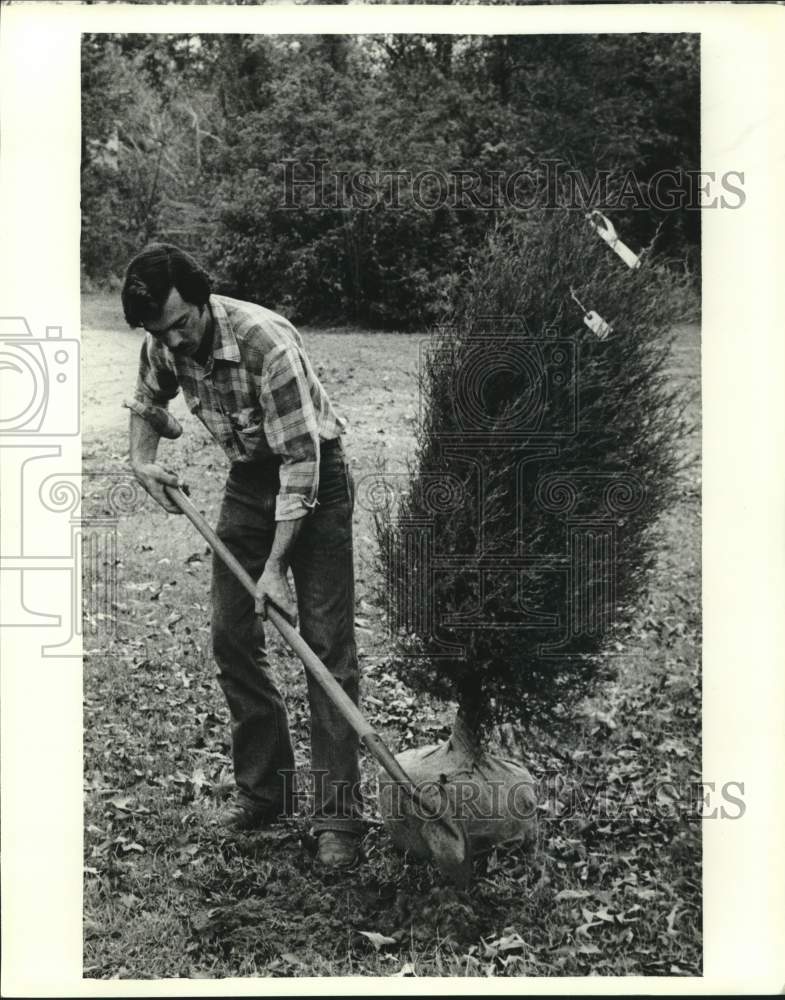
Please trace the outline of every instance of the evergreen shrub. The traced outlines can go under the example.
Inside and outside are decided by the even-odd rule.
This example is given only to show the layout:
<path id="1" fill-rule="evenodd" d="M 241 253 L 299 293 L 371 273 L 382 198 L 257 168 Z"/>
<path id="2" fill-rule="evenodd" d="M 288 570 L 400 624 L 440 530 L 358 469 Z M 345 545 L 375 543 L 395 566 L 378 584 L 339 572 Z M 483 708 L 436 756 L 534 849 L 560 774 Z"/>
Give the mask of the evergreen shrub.
<path id="1" fill-rule="evenodd" d="M 399 671 L 412 688 L 456 699 L 468 728 L 480 737 L 494 724 L 559 727 L 601 674 L 604 655 L 618 625 L 628 622 L 640 605 L 656 551 L 658 518 L 672 501 L 681 462 L 680 443 L 686 434 L 685 393 L 672 378 L 672 344 L 680 323 L 695 317 L 696 306 L 691 277 L 671 270 L 647 247 L 640 267 L 632 271 L 598 236 L 581 212 L 537 211 L 496 229 L 465 275 L 447 321 L 432 333 L 421 361 L 421 420 L 406 486 L 396 495 L 388 488 L 374 508 L 392 630 L 400 641 Z M 611 335 L 602 340 L 583 323 L 584 311 L 594 310 L 613 327 Z"/>

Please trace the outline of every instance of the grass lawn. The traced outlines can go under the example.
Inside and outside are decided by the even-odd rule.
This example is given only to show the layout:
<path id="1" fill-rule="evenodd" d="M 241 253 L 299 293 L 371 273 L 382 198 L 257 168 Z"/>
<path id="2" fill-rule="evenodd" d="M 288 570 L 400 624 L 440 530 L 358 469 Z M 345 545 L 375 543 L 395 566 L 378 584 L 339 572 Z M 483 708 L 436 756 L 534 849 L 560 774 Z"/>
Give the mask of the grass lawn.
<path id="1" fill-rule="evenodd" d="M 85 829 L 84 975 L 89 978 L 374 975 L 699 975 L 701 971 L 701 833 L 699 813 L 690 803 L 689 784 L 700 780 L 700 476 L 696 466 L 680 483 L 679 500 L 663 520 L 661 558 L 645 604 L 609 655 L 618 670 L 585 707 L 568 745 L 548 748 L 507 732 L 504 753 L 520 757 L 543 786 L 539 845 L 532 854 L 496 853 L 479 865 L 469 891 L 455 891 L 433 870 L 396 855 L 379 823 L 369 823 L 363 866 L 351 873 L 322 873 L 302 849 L 296 822 L 249 836 L 221 835 L 209 822 L 232 787 L 228 716 L 209 651 L 209 555 L 192 525 L 142 500 L 118 523 L 118 594 L 111 619 L 85 618 Z M 306 346 L 328 392 L 348 423 L 347 446 L 358 486 L 355 534 L 357 617 L 365 712 L 394 750 L 432 743 L 447 735 L 454 706 L 416 697 L 395 674 L 376 570 L 371 516 L 362 497 L 380 460 L 402 472 L 417 418 L 418 336 L 305 329 Z M 97 474 L 127 472 L 127 414 L 120 402 L 132 393 L 141 334 L 125 327 L 116 301 L 95 294 L 83 300 L 84 472 Z M 161 444 L 162 460 L 185 477 L 196 505 L 214 522 L 228 465 L 219 449 L 178 399 L 174 409 L 186 428 L 181 439 Z M 298 768 L 308 767 L 308 715 L 302 666 L 270 630 L 269 645 L 289 710 Z M 698 382 L 700 366 L 698 327 L 683 328 L 673 360 L 672 378 Z M 375 811 L 375 766 L 363 759 L 370 819 Z M 99 589 L 108 567 L 92 565 L 84 586 Z M 696 454 L 701 442 L 698 429 L 684 448 Z M 596 794 L 594 809 L 569 809 L 583 796 L 584 804 Z"/>

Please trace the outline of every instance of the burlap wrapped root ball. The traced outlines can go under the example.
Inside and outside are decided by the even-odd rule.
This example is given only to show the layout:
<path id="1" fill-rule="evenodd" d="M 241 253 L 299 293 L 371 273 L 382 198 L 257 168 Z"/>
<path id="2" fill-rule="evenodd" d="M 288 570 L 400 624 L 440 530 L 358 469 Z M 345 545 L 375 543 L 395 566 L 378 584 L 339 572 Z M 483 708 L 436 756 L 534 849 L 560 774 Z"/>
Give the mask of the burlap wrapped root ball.
<path id="1" fill-rule="evenodd" d="M 515 762 L 503 759 L 480 749 L 459 716 L 455 721 L 450 738 L 441 744 L 411 749 L 398 754 L 396 758 L 416 787 L 442 787 L 446 797 L 445 807 L 453 817 L 465 820 L 472 854 L 476 856 L 502 845 L 531 848 L 537 840 L 537 799 L 534 780 L 526 768 Z M 384 824 L 397 848 L 421 860 L 430 860 L 431 854 L 421 832 L 423 824 L 430 822 L 384 770 L 378 773 L 379 806 Z"/>

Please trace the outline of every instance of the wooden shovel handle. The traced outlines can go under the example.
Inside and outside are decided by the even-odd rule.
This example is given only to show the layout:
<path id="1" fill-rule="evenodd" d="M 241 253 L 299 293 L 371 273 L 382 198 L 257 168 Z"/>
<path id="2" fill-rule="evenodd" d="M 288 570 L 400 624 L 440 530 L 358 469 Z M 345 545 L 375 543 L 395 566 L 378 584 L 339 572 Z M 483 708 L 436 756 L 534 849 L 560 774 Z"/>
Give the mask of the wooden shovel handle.
<path id="1" fill-rule="evenodd" d="M 369 752 L 388 773 L 420 807 L 426 815 L 435 813 L 434 807 L 424 798 L 386 745 L 320 659 L 307 644 L 296 630 L 272 603 L 267 602 L 267 616 L 284 639 L 299 657 L 310 675 L 324 690 L 333 703 L 357 733 Z M 167 495 L 191 521 L 219 558 L 224 562 L 254 599 L 256 595 L 256 583 L 233 554 L 221 540 L 207 521 L 180 489 L 165 485 L 164 489 Z"/>
<path id="2" fill-rule="evenodd" d="M 330 699 L 363 740 L 368 736 L 375 735 L 374 731 L 357 707 L 319 658 L 274 605 L 268 602 L 266 610 L 269 619 L 289 645 L 299 657 L 310 674 L 322 687 Z M 217 535 L 207 521 L 180 489 L 165 486 L 167 495 L 191 521 L 217 555 L 235 575 L 252 597 L 256 596 L 256 583 Z"/>

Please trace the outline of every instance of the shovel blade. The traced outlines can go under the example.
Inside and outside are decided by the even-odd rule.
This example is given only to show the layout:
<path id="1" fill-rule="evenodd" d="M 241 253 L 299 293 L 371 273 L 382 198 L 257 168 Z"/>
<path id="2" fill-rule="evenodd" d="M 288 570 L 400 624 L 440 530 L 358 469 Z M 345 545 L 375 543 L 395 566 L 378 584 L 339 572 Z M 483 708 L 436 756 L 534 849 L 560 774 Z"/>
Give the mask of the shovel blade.
<path id="1" fill-rule="evenodd" d="M 455 816 L 451 801 L 444 789 L 426 785 L 415 787 L 404 796 L 401 809 L 403 825 L 409 828 L 413 839 L 419 839 L 427 848 L 431 859 L 448 879 L 461 888 L 466 888 L 470 884 L 472 873 L 472 860 L 466 820 Z"/>
<path id="2" fill-rule="evenodd" d="M 457 885 L 464 887 L 470 883 L 472 870 L 470 844 L 465 821 L 455 817 L 450 798 L 443 787 L 430 782 L 419 785 L 413 783 L 400 764 L 375 732 L 363 734 L 363 742 L 391 779 L 386 786 L 386 793 L 392 797 L 388 814 L 395 813 L 392 823 L 406 829 L 408 835 L 405 839 L 426 849 L 431 858 L 445 875 Z"/>
<path id="3" fill-rule="evenodd" d="M 470 847 L 465 824 L 453 818 L 443 817 L 439 819 L 425 820 L 419 827 L 420 834 L 427 845 L 433 860 L 445 876 L 459 888 L 469 888 L 472 876 L 472 863 Z"/>

